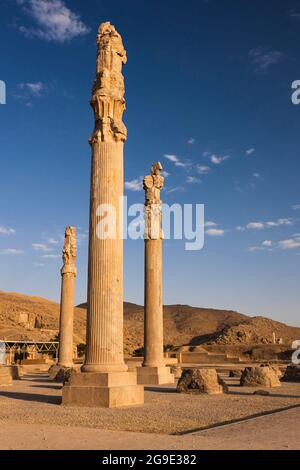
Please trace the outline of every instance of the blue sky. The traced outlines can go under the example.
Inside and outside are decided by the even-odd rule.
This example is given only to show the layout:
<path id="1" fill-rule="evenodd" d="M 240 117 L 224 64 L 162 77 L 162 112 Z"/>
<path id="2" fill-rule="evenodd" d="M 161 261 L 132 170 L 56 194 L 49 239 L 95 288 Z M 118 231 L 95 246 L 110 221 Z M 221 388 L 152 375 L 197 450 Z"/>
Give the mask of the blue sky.
<path id="1" fill-rule="evenodd" d="M 89 104 L 95 69 L 97 27 L 102 21 L 110 20 L 122 35 L 128 56 L 128 63 L 125 68 L 127 111 L 124 117 L 128 130 L 125 157 L 126 192 L 130 203 L 144 201 L 139 178 L 148 173 L 152 162 L 161 160 L 168 175 L 163 198 L 166 203 L 204 203 L 207 224 L 204 250 L 197 252 L 186 252 L 182 241 L 164 241 L 164 302 L 231 309 L 254 315 L 264 315 L 299 326 L 300 219 L 299 171 L 300 107 L 291 103 L 291 83 L 300 78 L 299 46 L 300 42 L 300 1 L 216 0 L 159 1 L 117 0 L 110 2 L 99 0 L 0 0 L 0 77 L 7 85 L 7 105 L 0 105 L 0 151 L 1 157 L 0 188 L 0 289 L 25 293 L 59 300 L 60 288 L 61 245 L 64 227 L 71 224 L 77 226 L 79 237 L 76 303 L 86 300 L 87 244 L 90 159 L 88 139 L 93 127 L 93 116 Z M 143 242 L 125 241 L 125 299 L 143 303 Z"/>

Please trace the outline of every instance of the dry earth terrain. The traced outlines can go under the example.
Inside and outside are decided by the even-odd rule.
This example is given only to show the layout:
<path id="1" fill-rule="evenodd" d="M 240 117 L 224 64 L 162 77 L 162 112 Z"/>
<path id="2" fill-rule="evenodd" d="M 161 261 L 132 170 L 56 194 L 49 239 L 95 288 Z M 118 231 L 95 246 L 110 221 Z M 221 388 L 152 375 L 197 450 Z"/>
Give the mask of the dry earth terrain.
<path id="1" fill-rule="evenodd" d="M 229 394 L 213 396 L 177 394 L 174 386 L 154 387 L 145 387 L 145 405 L 128 408 L 115 409 L 93 408 L 69 408 L 61 405 L 61 384 L 52 383 L 46 374 L 36 373 L 25 377 L 22 381 L 15 381 L 13 386 L 0 388 L 0 449 L 47 449 L 98 449 L 139 449 L 201 449 L 212 448 L 216 449 L 231 448 L 299 448 L 299 435 L 300 391 L 299 384 L 285 383 L 280 387 L 271 389 L 269 396 L 253 395 L 254 388 L 239 387 L 237 380 L 223 376 L 229 385 Z"/>
<path id="2" fill-rule="evenodd" d="M 218 310 L 192 307 L 183 305 L 164 306 L 164 318 L 165 344 L 170 344 L 175 346 L 204 344 L 209 347 L 221 350 L 225 347 L 234 352 L 241 346 L 257 344 L 270 344 L 272 340 L 272 333 L 275 332 L 277 338 L 282 338 L 285 345 L 290 345 L 293 340 L 300 338 L 300 328 L 293 327 L 262 317 L 250 317 L 234 311 Z M 59 304 L 42 298 L 26 296 L 21 294 L 0 292 L 0 339 L 13 340 L 51 340 L 58 334 L 59 312 Z M 130 303 L 124 303 L 124 342 L 125 352 L 129 354 L 143 345 L 143 307 Z M 74 331 L 74 339 L 76 343 L 83 343 L 85 339 L 86 305 L 84 304 L 75 308 Z"/>

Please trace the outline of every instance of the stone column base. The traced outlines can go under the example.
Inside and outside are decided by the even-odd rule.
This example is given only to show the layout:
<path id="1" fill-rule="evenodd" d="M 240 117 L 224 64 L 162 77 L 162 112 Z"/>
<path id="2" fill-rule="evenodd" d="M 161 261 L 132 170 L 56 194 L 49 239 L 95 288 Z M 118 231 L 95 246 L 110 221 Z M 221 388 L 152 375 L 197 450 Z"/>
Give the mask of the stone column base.
<path id="1" fill-rule="evenodd" d="M 13 382 L 11 368 L 6 366 L 0 366 L 0 387 L 3 386 L 9 386 L 13 385 Z"/>
<path id="2" fill-rule="evenodd" d="M 150 367 L 144 366 L 146 367 L 137 367 L 137 380 L 138 384 L 151 385 L 175 384 L 175 378 L 173 374 L 171 374 L 169 367 Z"/>
<path id="3" fill-rule="evenodd" d="M 62 391 L 62 404 L 68 406 L 99 407 L 112 408 L 144 404 L 144 387 L 137 384 L 137 376 L 135 372 L 120 372 L 118 373 L 73 373 L 70 378 L 65 384 Z"/>

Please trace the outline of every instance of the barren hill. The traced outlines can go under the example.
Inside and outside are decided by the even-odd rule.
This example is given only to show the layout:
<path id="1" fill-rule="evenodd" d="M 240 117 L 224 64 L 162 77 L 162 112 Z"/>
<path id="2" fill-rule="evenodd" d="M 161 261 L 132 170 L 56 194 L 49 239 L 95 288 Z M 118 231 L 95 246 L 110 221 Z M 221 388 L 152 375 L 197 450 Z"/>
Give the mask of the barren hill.
<path id="1" fill-rule="evenodd" d="M 164 306 L 164 316 L 165 344 L 170 344 L 175 346 L 204 344 L 206 343 L 223 345 L 244 344 L 257 344 L 270 343 L 272 339 L 272 333 L 275 332 L 277 338 L 281 337 L 287 345 L 293 340 L 300 338 L 300 328 L 295 328 L 261 317 L 252 318 L 234 311 L 208 309 L 192 307 L 185 305 Z M 13 340 L 40 340 L 44 341 L 52 339 L 57 335 L 59 322 L 59 304 L 37 297 L 31 297 L 14 293 L 0 292 L 0 339 Z M 135 304 L 124 302 L 124 342 L 125 352 L 130 353 L 143 345 L 143 307 Z M 80 343 L 85 342 L 86 305 L 82 304 L 75 308 L 74 325 L 74 341 Z"/>

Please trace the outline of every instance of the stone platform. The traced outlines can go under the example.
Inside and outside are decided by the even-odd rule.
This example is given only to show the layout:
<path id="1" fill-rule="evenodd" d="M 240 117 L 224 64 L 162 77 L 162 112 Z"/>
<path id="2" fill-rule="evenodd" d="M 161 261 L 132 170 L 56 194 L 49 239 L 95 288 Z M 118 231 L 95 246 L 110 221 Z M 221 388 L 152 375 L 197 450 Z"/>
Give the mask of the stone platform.
<path id="1" fill-rule="evenodd" d="M 175 380 L 174 374 L 172 374 L 169 367 L 137 367 L 137 378 L 138 384 L 149 385 L 157 385 L 170 384 L 174 384 Z"/>
<path id="2" fill-rule="evenodd" d="M 144 387 L 141 385 L 137 385 L 137 375 L 133 372 L 120 372 L 116 373 L 73 373 L 70 378 L 65 384 L 62 391 L 62 404 L 68 406 L 100 407 L 111 408 L 139 405 L 144 403 Z"/>

